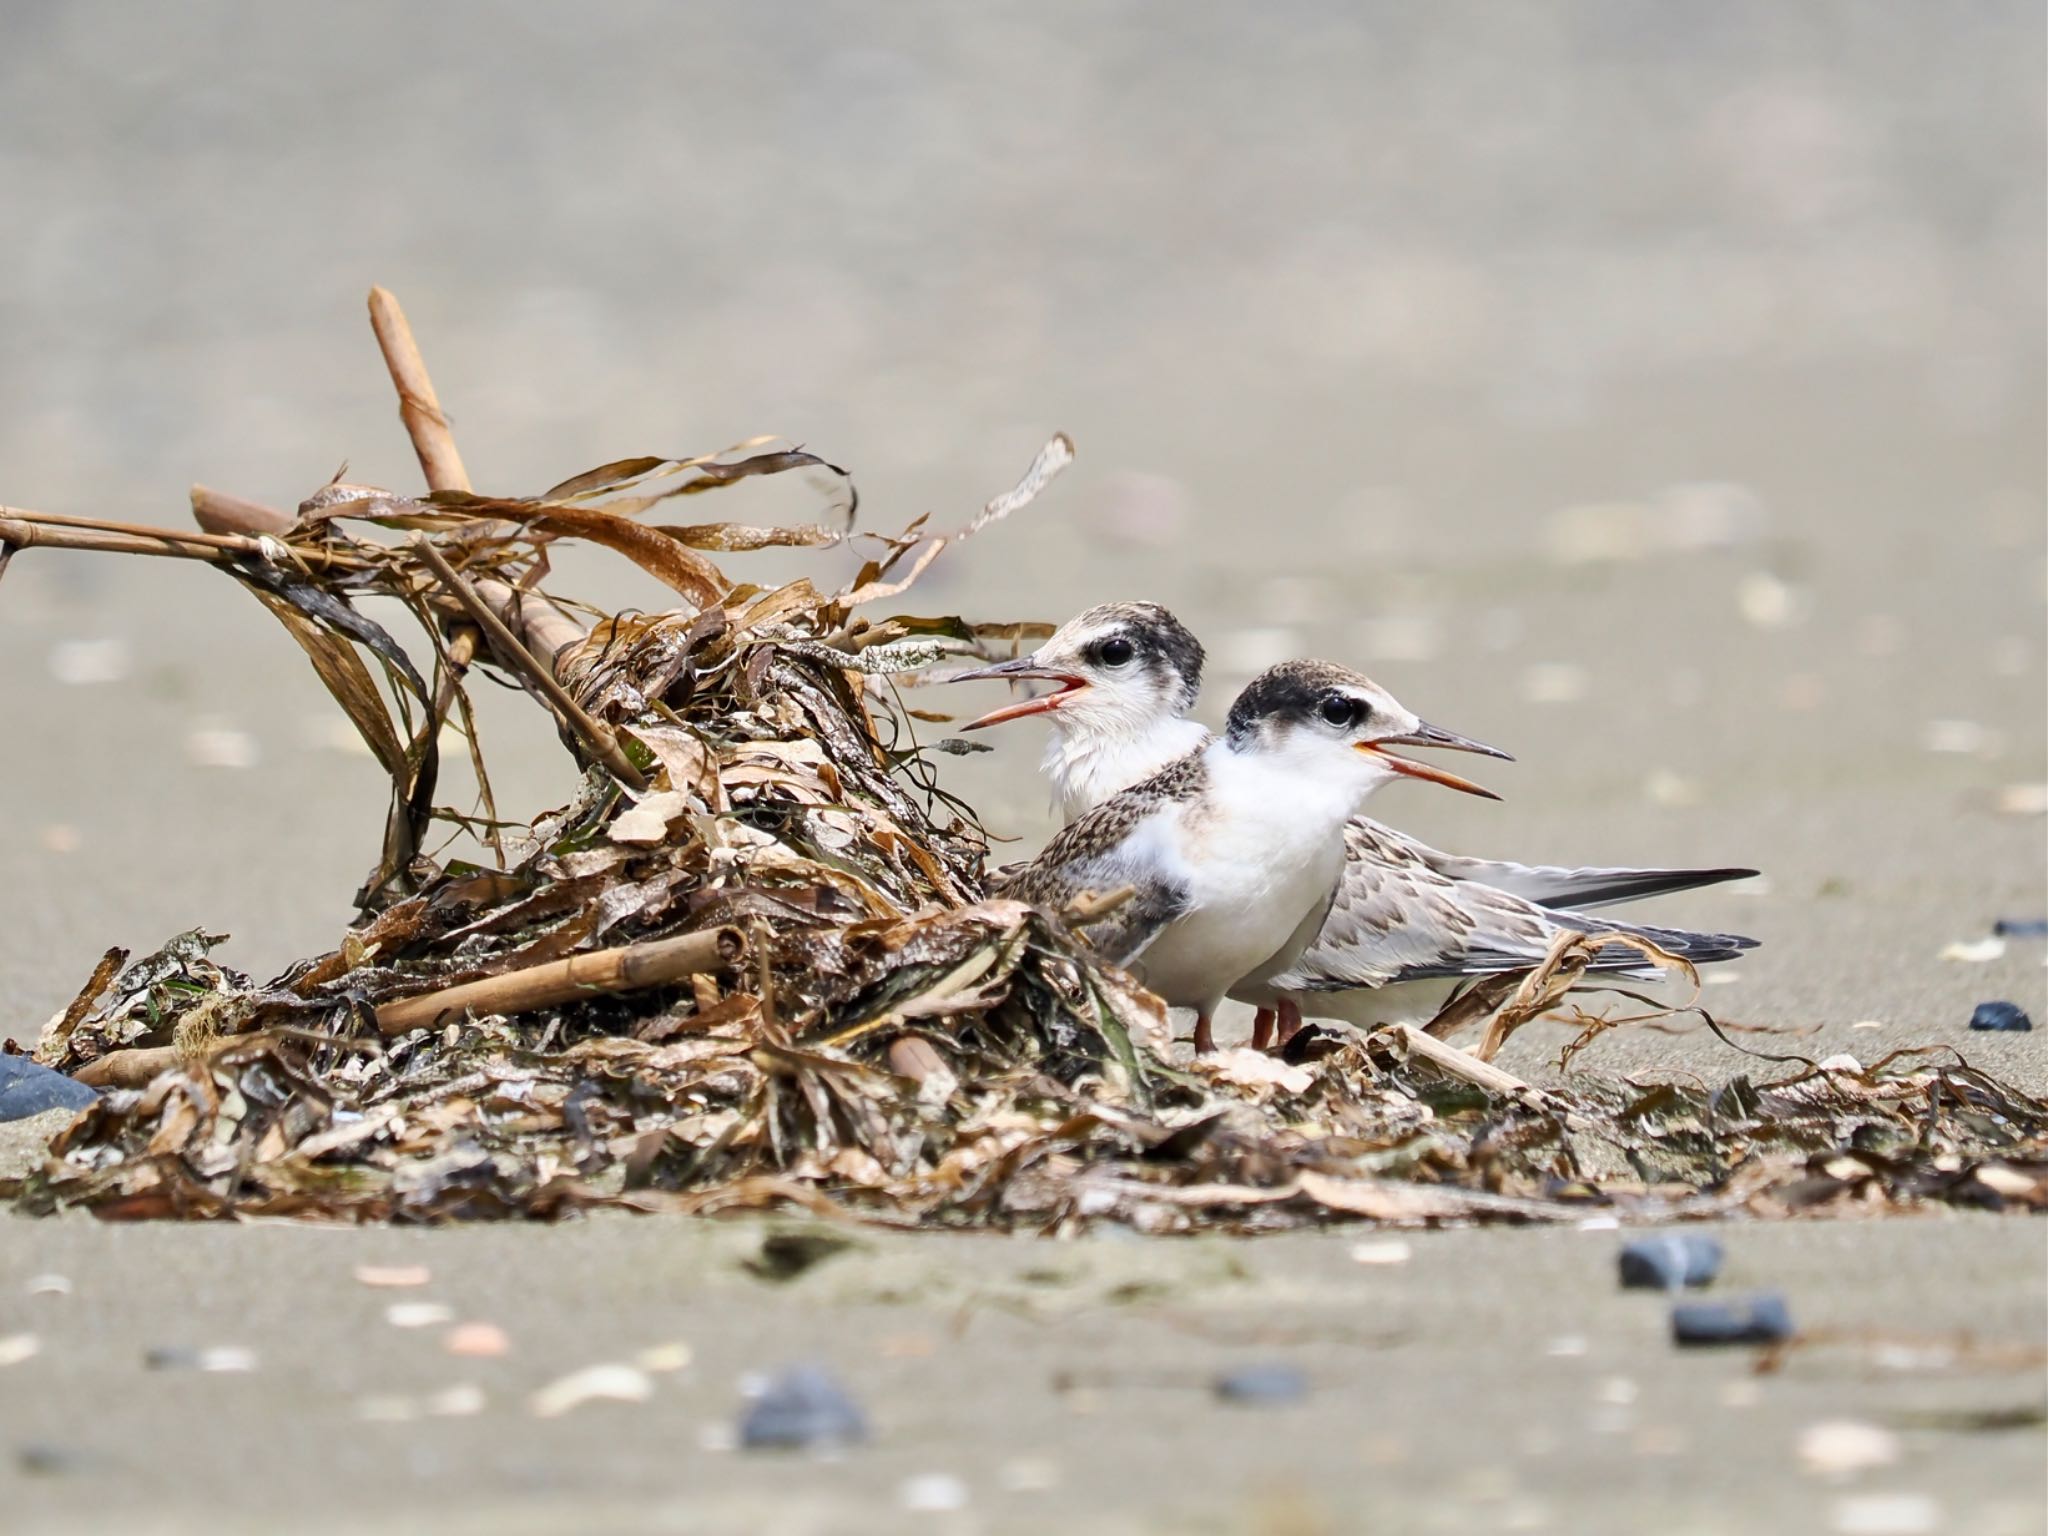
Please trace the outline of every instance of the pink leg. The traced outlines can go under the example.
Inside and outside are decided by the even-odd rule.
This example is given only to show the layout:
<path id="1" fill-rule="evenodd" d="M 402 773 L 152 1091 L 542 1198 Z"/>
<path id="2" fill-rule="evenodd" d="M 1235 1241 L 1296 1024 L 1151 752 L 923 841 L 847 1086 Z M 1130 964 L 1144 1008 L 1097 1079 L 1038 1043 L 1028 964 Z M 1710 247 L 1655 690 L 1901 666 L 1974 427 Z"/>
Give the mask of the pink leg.
<path id="1" fill-rule="evenodd" d="M 1258 1008 L 1255 1013 L 1253 1029 L 1250 1045 L 1253 1050 L 1266 1051 L 1271 1047 L 1275 1015 L 1274 1010 L 1267 1008 Z"/>
<path id="2" fill-rule="evenodd" d="M 1213 1053 L 1216 1049 L 1210 1017 L 1205 1013 L 1197 1013 L 1194 1032 L 1194 1049 L 1197 1055 Z"/>
<path id="3" fill-rule="evenodd" d="M 1281 998 L 1277 1004 L 1278 1024 L 1276 1049 L 1284 1050 L 1287 1044 L 1304 1026 L 1300 1007 L 1289 998 Z"/>

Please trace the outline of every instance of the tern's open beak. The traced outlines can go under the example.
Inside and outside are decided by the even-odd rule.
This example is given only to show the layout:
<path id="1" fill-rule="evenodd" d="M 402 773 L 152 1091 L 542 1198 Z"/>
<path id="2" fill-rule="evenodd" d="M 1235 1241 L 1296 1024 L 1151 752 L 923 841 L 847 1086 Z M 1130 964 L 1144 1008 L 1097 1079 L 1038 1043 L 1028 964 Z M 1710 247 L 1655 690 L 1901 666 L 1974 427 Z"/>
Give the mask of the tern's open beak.
<path id="1" fill-rule="evenodd" d="M 1086 679 L 1072 672 L 1041 665 L 1033 654 L 989 666 L 957 673 L 947 678 L 948 682 L 994 679 L 1015 680 L 1038 679 L 1050 681 L 1060 685 L 1050 692 L 1001 707 L 962 725 L 961 731 L 973 730 L 1058 709 L 1077 692 L 1089 686 Z"/>
<path id="2" fill-rule="evenodd" d="M 1512 761 L 1510 754 L 1488 745 L 1421 722 L 1413 732 L 1376 741 L 1356 743 L 1357 749 L 1375 754 L 1394 772 L 1486 798 L 1499 799 L 1497 794 L 1474 782 L 1431 764 L 1404 757 L 1386 749 L 1395 745 L 1410 745 L 1460 750 Z"/>

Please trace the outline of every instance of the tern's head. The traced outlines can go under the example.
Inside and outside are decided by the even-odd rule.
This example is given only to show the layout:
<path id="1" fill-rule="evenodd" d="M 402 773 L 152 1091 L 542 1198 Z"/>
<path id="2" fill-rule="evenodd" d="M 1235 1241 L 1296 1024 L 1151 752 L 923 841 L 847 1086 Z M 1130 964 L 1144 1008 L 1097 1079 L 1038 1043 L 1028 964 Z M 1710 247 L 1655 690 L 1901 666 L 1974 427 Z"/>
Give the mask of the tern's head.
<path id="1" fill-rule="evenodd" d="M 1050 691 L 991 711 L 961 727 L 970 730 L 1031 715 L 1048 714 L 1055 729 L 1066 733 L 1139 738 L 1162 722 L 1185 715 L 1199 696 L 1203 658 L 1200 642 L 1165 608 L 1151 603 L 1110 603 L 1092 608 L 1066 623 L 1032 653 L 1014 660 L 957 674 L 948 681 L 995 678 L 1045 680 L 1055 685 Z"/>
<path id="2" fill-rule="evenodd" d="M 1489 790 L 1436 766 L 1396 754 L 1393 746 L 1443 747 L 1507 759 L 1506 752 L 1427 724 L 1369 678 L 1333 663 L 1299 659 L 1278 665 L 1257 676 L 1240 694 L 1230 710 L 1225 740 L 1233 751 L 1274 756 L 1307 777 L 1356 783 L 1360 796 L 1399 777 L 1420 779 L 1489 798 L 1499 798 Z"/>

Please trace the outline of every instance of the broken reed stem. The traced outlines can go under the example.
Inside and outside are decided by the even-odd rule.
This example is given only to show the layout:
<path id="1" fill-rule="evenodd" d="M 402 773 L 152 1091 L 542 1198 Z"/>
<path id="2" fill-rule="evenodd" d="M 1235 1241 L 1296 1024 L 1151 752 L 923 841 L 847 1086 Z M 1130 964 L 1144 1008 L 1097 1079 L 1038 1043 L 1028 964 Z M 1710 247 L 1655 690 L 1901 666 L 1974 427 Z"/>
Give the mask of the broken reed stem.
<path id="1" fill-rule="evenodd" d="M 542 664 L 426 537 L 415 537 L 408 543 L 492 641 L 503 662 L 530 682 L 616 779 L 636 793 L 646 790 L 646 779 L 627 757 L 610 729 L 583 709 L 557 681 L 550 666 Z"/>
<path id="2" fill-rule="evenodd" d="M 725 927 L 584 954 L 384 1004 L 373 1014 L 380 1033 L 388 1037 L 435 1025 L 454 1015 L 513 1015 L 570 1001 L 594 993 L 614 993 L 668 984 L 734 964 L 745 955 L 746 941 L 738 929 Z"/>
<path id="3" fill-rule="evenodd" d="M 430 490 L 471 490 L 470 481 L 404 312 L 395 296 L 380 286 L 372 287 L 368 300 L 370 320 L 399 398 L 402 417 Z"/>
<path id="4" fill-rule="evenodd" d="M 209 533 L 283 536 L 295 526 L 295 518 L 267 506 L 195 483 L 190 490 L 190 503 L 195 522 Z"/>
<path id="5" fill-rule="evenodd" d="M 373 286 L 368 301 L 371 323 L 388 370 L 400 399 L 401 415 L 430 491 L 472 491 L 472 486 L 406 315 L 395 295 L 380 286 Z M 474 658 L 481 636 L 474 625 L 458 624 L 450 627 L 445 669 L 434 700 L 434 725 L 448 719 L 461 678 Z"/>
<path id="6" fill-rule="evenodd" d="M 401 415 L 430 491 L 470 491 L 472 486 L 406 316 L 395 295 L 380 286 L 373 286 L 368 301 L 371 323 L 389 373 L 400 397 Z M 434 727 L 448 718 L 461 677 L 473 659 L 481 635 L 472 624 L 451 625 L 446 653 L 446 667 L 435 693 Z"/>
<path id="7" fill-rule="evenodd" d="M 135 1047 L 114 1051 L 82 1066 L 73 1075 L 75 1080 L 95 1088 L 144 1088 L 163 1072 L 177 1067 L 182 1059 L 177 1046 L 156 1047 Z"/>
<path id="8" fill-rule="evenodd" d="M 1395 1024 L 1382 1031 L 1401 1041 L 1409 1053 L 1429 1061 L 1443 1070 L 1492 1094 L 1522 1101 L 1543 1102 L 1549 1097 L 1521 1079 L 1457 1047 L 1435 1038 L 1410 1024 Z"/>

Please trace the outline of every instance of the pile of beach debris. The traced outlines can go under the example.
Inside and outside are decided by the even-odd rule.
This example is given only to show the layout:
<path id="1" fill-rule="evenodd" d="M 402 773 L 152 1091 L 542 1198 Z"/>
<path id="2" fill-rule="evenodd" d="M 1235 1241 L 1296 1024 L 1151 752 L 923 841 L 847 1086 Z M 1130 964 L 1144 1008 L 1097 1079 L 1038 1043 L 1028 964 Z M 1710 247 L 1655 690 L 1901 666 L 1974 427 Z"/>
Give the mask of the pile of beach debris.
<path id="1" fill-rule="evenodd" d="M 715 456 L 624 460 L 522 500 L 473 493 L 401 313 L 380 290 L 371 311 L 431 491 L 421 498 L 336 482 L 287 515 L 200 490 L 200 533 L 5 512 L 0 552 L 43 545 L 207 559 L 250 591 L 288 629 L 392 780 L 392 811 L 345 943 L 261 985 L 216 963 L 198 930 L 135 962 L 115 949 L 40 1041 L 38 1059 L 104 1089 L 11 1193 L 32 1211 L 80 1205 L 111 1218 L 277 1215 L 357 1221 L 558 1215 L 592 1206 L 693 1212 L 795 1205 L 888 1224 L 1271 1230 L 1351 1217 L 1401 1222 L 1768 1215 L 1920 1202 L 2048 1205 L 2048 1108 L 1941 1051 L 1899 1053 L 1874 1066 L 1770 1057 L 1777 1080 L 1708 1087 L 1614 1082 L 1579 1073 L 1539 1090 L 1494 1067 L 1491 1051 L 1515 1024 L 1558 1007 L 1586 957 L 1569 946 L 1431 1029 L 1305 1038 L 1291 1055 L 1176 1056 L 1160 1001 L 1092 955 L 1070 919 L 993 895 L 976 818 L 936 784 L 929 743 L 891 681 L 955 659 L 1003 656 L 1047 627 L 869 613 L 904 594 L 935 557 L 1026 505 L 1073 454 L 1056 436 L 1021 480 L 957 533 L 857 534 L 848 476 L 810 453 L 759 441 Z M 492 668 L 550 712 L 581 771 L 570 803 L 525 825 L 498 816 L 464 681 L 474 667 Z M 674 612 L 609 618 L 546 593 L 550 548 L 571 539 L 616 550 L 676 592 Z M 660 523 L 675 500 L 793 471 L 826 484 L 829 519 L 800 527 Z M 833 591 L 801 579 L 767 590 L 731 580 L 709 556 L 772 546 L 839 548 L 866 538 L 873 558 Z M 480 793 L 474 813 L 436 807 L 443 728 L 466 739 Z M 425 669 L 360 604 L 372 595 L 403 602 L 433 653 Z M 435 822 L 455 821 L 488 856 L 439 862 L 427 852 Z M 1441 1039 L 1452 1025 L 1492 1015 L 1482 1051 Z"/>

